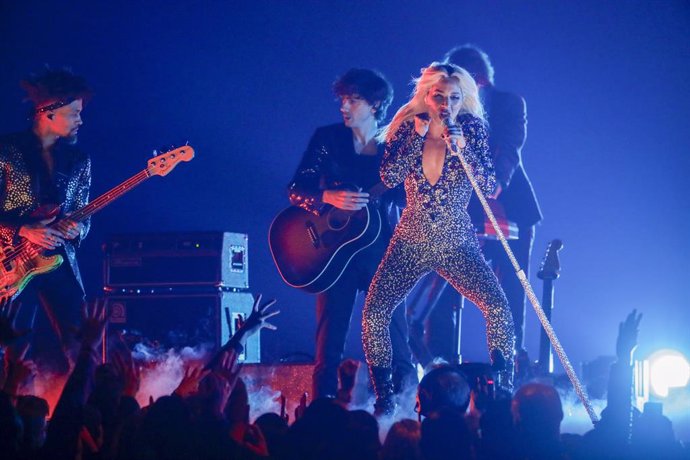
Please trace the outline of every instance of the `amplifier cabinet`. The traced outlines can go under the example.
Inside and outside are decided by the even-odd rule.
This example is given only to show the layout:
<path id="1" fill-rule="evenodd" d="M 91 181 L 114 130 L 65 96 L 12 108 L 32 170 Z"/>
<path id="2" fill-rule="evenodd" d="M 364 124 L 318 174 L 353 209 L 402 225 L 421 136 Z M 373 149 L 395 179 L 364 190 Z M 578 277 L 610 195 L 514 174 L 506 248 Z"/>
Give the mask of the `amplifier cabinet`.
<path id="1" fill-rule="evenodd" d="M 248 236 L 242 233 L 220 232 L 188 232 L 186 233 L 157 233 L 112 235 L 104 246 L 104 286 L 108 289 L 139 287 L 188 286 L 207 286 L 245 289 L 249 289 L 248 270 Z"/>
<path id="2" fill-rule="evenodd" d="M 235 332 L 240 322 L 248 317 L 252 310 L 254 300 L 252 294 L 245 292 L 217 292 L 215 293 L 110 295 L 106 297 L 108 324 L 106 348 L 111 349 L 115 344 L 110 342 L 116 339 L 116 333 L 120 332 L 129 346 L 140 343 L 163 352 L 172 349 L 178 350 L 184 347 L 202 347 L 216 349 L 227 341 Z M 240 357 L 240 361 L 248 363 L 260 363 L 260 331 L 248 339 L 244 352 Z M 228 314 L 230 319 L 229 324 L 227 320 Z"/>

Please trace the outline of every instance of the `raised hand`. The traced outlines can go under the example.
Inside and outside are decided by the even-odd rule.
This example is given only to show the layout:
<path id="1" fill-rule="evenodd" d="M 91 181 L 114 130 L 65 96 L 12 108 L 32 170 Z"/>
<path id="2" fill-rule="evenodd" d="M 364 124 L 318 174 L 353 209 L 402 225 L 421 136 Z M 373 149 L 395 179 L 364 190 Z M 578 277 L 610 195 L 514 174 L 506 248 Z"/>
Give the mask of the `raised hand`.
<path id="1" fill-rule="evenodd" d="M 426 136 L 427 132 L 428 132 L 431 119 L 428 113 L 424 112 L 425 113 L 419 113 L 415 115 L 414 120 L 415 130 L 418 135 L 422 137 Z"/>
<path id="2" fill-rule="evenodd" d="M 211 370 L 202 368 L 204 366 L 189 366 L 185 371 L 184 375 L 180 383 L 173 393 L 183 398 L 185 398 L 194 394 L 198 391 L 199 382 L 211 372 Z"/>
<path id="3" fill-rule="evenodd" d="M 101 342 L 107 319 L 106 316 L 106 305 L 105 300 L 95 300 L 90 304 L 85 301 L 82 305 L 82 324 L 77 336 L 81 341 L 83 347 L 87 347 L 95 350 Z"/>
<path id="4" fill-rule="evenodd" d="M 124 383 L 123 392 L 124 395 L 134 398 L 138 392 L 140 387 L 140 372 L 134 361 L 129 349 L 125 347 L 123 351 L 115 353 L 113 356 L 113 366 L 117 375 L 121 377 Z"/>
<path id="5" fill-rule="evenodd" d="M 266 311 L 277 302 L 274 298 L 261 306 L 262 295 L 259 293 L 255 299 L 252 311 L 250 315 L 242 324 L 236 332 L 237 337 L 242 344 L 251 336 L 260 330 L 264 328 L 276 331 L 277 327 L 266 320 L 280 313 L 279 309 L 269 313 Z"/>
<path id="6" fill-rule="evenodd" d="M 220 366 L 212 373 L 220 382 L 218 404 L 216 408 L 216 413 L 222 414 L 235 387 L 239 374 L 239 367 L 235 368 L 236 359 L 237 355 L 233 353 L 227 355 L 222 361 Z"/>
<path id="7" fill-rule="evenodd" d="M 353 359 L 346 359 L 338 366 L 338 375 L 340 383 L 340 387 L 337 392 L 337 398 L 341 403 L 350 404 L 352 397 L 352 392 L 355 386 L 356 376 L 359 366 L 359 362 Z"/>
<path id="8" fill-rule="evenodd" d="M 16 317 L 21 307 L 21 302 L 13 302 L 10 298 L 6 297 L 0 299 L 0 346 L 7 346 L 13 343 L 17 339 L 27 334 L 30 330 L 24 330 L 20 331 L 16 329 L 15 324 Z"/>
<path id="9" fill-rule="evenodd" d="M 16 396 L 19 389 L 26 383 L 33 379 L 37 374 L 36 365 L 30 360 L 26 360 L 25 357 L 29 348 L 28 343 L 15 354 L 9 351 L 5 354 L 4 361 L 4 373 L 6 378 L 4 384 L 3 391 L 12 396 Z"/>
<path id="10" fill-rule="evenodd" d="M 280 417 L 284 420 L 286 424 L 289 424 L 289 414 L 288 414 L 286 409 L 287 405 L 287 398 L 281 392 L 280 401 L 280 407 L 281 405 L 280 413 Z"/>
<path id="11" fill-rule="evenodd" d="M 224 358 L 224 354 L 234 349 L 236 353 L 241 353 L 244 346 L 248 338 L 263 328 L 277 330 L 276 326 L 267 322 L 268 319 L 278 314 L 278 311 L 267 313 L 267 309 L 276 303 L 275 299 L 270 300 L 266 304 L 261 305 L 262 294 L 259 294 L 255 299 L 252 311 L 248 318 L 242 322 L 231 338 L 217 351 L 204 368 L 208 370 L 214 370 L 218 365 L 220 360 Z M 233 327 L 232 320 L 228 315 L 227 319 L 228 323 L 228 327 L 231 331 Z"/>
<path id="12" fill-rule="evenodd" d="M 304 414 L 307 408 L 307 405 L 308 393 L 304 392 L 300 398 L 299 404 L 295 409 L 295 420 L 299 420 Z"/>
<path id="13" fill-rule="evenodd" d="M 343 389 L 350 390 L 354 388 L 356 376 L 358 370 L 360 365 L 359 361 L 352 359 L 343 360 L 338 368 L 338 375 Z"/>
<path id="14" fill-rule="evenodd" d="M 632 355 L 637 345 L 637 339 L 639 330 L 639 326 L 642 316 L 634 309 L 619 326 L 619 330 L 616 345 L 616 351 L 618 360 L 630 364 L 632 360 Z"/>
<path id="15" fill-rule="evenodd" d="M 234 388 L 240 369 L 237 363 L 238 354 L 236 353 L 226 351 L 222 353 L 219 363 L 213 370 L 214 373 L 225 380 L 230 387 L 230 389 Z"/>
<path id="16" fill-rule="evenodd" d="M 454 144 L 459 149 L 464 149 L 466 145 L 466 140 L 463 134 L 462 128 L 458 125 L 451 125 L 445 127 L 444 133 L 444 137 L 448 138 L 450 142 Z"/>

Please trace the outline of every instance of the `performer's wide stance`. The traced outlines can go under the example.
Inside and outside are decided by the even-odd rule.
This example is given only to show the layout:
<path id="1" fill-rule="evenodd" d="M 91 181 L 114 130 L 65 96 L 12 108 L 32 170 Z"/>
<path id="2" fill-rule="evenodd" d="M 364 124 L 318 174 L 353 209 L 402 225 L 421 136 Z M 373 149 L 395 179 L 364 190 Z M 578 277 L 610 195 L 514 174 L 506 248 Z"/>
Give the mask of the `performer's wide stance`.
<path id="1" fill-rule="evenodd" d="M 483 258 L 474 229 L 466 209 L 472 192 L 472 187 L 457 156 L 452 155 L 447 146 L 446 136 L 460 149 L 470 164 L 484 194 L 493 192 L 496 182 L 493 166 L 488 151 L 487 133 L 477 87 L 471 76 L 462 68 L 449 64 L 431 63 L 418 79 L 412 99 L 398 111 L 384 133 L 387 144 L 381 167 L 381 178 L 387 186 L 394 187 L 404 181 L 407 204 L 384 257 L 373 279 L 367 296 L 363 314 L 363 337 L 365 353 L 377 396 L 376 411 L 390 413 L 393 409 L 391 375 L 391 345 L 388 327 L 395 309 L 421 277 L 433 270 L 448 280 L 455 289 L 479 306 L 487 323 L 487 339 L 492 361 L 501 353 L 507 364 L 501 375 L 505 387 L 511 385 L 514 338 L 513 322 L 506 298 L 495 276 Z"/>

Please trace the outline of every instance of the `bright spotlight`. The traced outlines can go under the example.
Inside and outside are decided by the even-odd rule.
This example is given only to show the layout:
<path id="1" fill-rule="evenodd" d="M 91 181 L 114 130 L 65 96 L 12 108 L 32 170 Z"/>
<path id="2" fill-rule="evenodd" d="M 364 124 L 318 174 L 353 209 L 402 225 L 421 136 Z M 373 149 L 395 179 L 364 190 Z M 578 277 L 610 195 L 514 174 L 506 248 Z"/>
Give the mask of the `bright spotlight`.
<path id="1" fill-rule="evenodd" d="M 690 364 L 686 358 L 680 353 L 676 351 L 667 349 L 657 351 L 648 358 L 649 364 L 649 382 L 652 392 L 659 397 L 667 397 L 669 393 L 669 388 L 685 387 L 688 383 L 690 379 Z"/>

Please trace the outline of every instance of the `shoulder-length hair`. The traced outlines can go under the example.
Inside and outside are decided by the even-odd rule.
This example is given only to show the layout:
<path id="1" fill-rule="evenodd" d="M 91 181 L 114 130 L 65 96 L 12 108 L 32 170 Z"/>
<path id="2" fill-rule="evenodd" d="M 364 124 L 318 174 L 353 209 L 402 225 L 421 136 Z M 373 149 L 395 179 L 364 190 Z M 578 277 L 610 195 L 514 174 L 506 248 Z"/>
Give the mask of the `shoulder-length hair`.
<path id="1" fill-rule="evenodd" d="M 412 81 L 415 86 L 410 100 L 397 111 L 390 124 L 383 128 L 379 137 L 383 141 L 389 141 L 395 134 L 400 125 L 409 120 L 413 119 L 415 115 L 429 111 L 424 99 L 434 85 L 443 80 L 449 79 L 454 80 L 459 84 L 463 97 L 463 102 L 458 115 L 468 113 L 484 120 L 484 110 L 479 97 L 478 87 L 470 74 L 464 69 L 454 64 L 437 62 L 433 62 L 428 67 L 421 69 L 421 75 Z"/>

